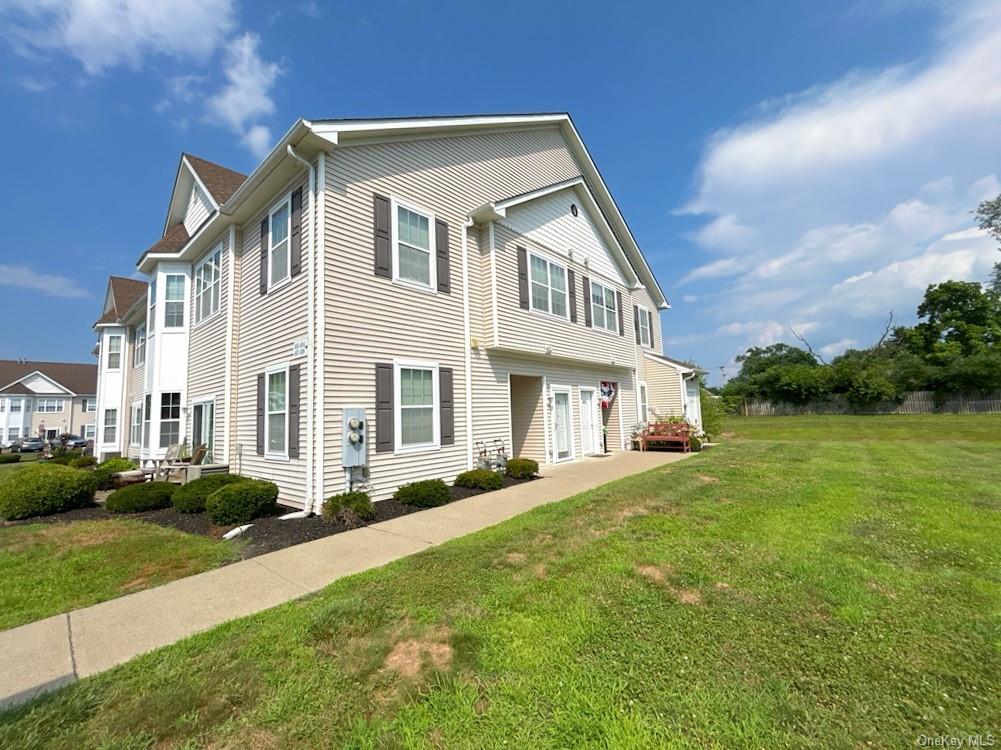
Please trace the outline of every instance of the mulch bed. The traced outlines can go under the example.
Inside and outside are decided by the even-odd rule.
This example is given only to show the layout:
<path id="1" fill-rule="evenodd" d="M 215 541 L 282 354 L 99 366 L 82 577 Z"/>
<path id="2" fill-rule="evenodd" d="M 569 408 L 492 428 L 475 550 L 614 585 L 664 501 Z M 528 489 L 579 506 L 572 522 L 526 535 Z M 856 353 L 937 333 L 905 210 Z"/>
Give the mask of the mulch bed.
<path id="1" fill-rule="evenodd" d="M 318 515 L 299 519 L 279 520 L 278 516 L 294 511 L 290 508 L 277 507 L 272 516 L 256 519 L 252 526 L 234 540 L 238 553 L 245 559 L 344 532 L 352 529 L 418 512 L 424 509 L 401 504 L 391 498 L 373 503 L 375 518 L 368 522 L 347 523 L 339 520 L 327 520 Z M 0 521 L 0 527 L 41 523 L 51 524 L 114 519 L 130 519 L 143 521 L 189 533 L 216 538 L 220 538 L 233 527 L 214 525 L 205 513 L 180 513 L 171 508 L 132 514 L 118 514 L 107 511 L 102 505 L 96 503 L 90 506 L 56 514 L 14 521 Z M 484 491 L 450 486 L 452 502 L 485 493 Z M 508 487 L 534 480 L 517 480 L 503 477 L 503 487 Z"/>

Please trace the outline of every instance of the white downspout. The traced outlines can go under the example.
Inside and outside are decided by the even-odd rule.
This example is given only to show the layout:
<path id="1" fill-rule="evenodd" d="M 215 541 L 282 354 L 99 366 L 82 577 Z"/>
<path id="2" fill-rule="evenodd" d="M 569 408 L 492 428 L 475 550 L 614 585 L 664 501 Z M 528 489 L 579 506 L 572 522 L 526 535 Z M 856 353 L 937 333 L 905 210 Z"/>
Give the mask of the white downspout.
<path id="1" fill-rule="evenodd" d="M 462 224 L 461 233 L 462 278 L 464 350 L 465 378 L 466 456 L 467 471 L 473 468 L 473 426 L 472 403 L 471 360 L 470 299 L 469 290 L 468 249 L 467 231 L 475 224 L 471 218 Z M 514 449 L 509 445 L 509 451 Z"/>
<path id="2" fill-rule="evenodd" d="M 313 415 L 315 411 L 314 386 L 315 364 L 315 277 L 316 273 L 314 255 L 312 249 L 315 243 L 315 218 L 314 213 L 315 191 L 315 170 L 312 163 L 300 156 L 289 143 L 287 147 L 288 155 L 305 165 L 308 170 L 309 204 L 308 208 L 309 224 L 309 245 L 307 278 L 308 300 L 307 329 L 307 367 L 306 390 L 309 407 L 307 423 L 306 480 L 306 489 L 302 517 L 308 516 L 312 513 L 315 503 L 314 448 L 314 422 Z M 299 517 L 299 513 L 291 513 L 281 518 Z"/>
<path id="3" fill-rule="evenodd" d="M 326 296 L 325 257 L 326 166 L 327 152 L 320 151 L 316 190 L 317 214 L 315 219 L 316 235 L 314 242 L 317 278 L 316 289 L 317 298 L 316 314 L 319 322 L 316 334 L 317 343 L 314 361 L 317 368 L 315 381 L 318 397 L 316 410 L 314 435 L 316 439 L 314 466 L 316 488 L 314 504 L 314 511 L 318 501 L 321 505 L 325 498 L 325 449 L 324 445 L 325 425 L 325 334 L 326 326 L 325 303 Z"/>
<path id="4" fill-rule="evenodd" d="M 224 365 L 224 380 L 225 384 L 223 400 L 224 424 L 222 455 L 223 462 L 232 465 L 233 459 L 231 452 L 231 427 L 234 423 L 231 412 L 234 400 L 232 396 L 233 350 L 233 338 L 234 330 L 236 285 L 235 281 L 236 269 L 236 231 L 235 224 L 229 226 L 228 243 L 227 308 L 226 312 L 225 335 L 226 347 Z"/>

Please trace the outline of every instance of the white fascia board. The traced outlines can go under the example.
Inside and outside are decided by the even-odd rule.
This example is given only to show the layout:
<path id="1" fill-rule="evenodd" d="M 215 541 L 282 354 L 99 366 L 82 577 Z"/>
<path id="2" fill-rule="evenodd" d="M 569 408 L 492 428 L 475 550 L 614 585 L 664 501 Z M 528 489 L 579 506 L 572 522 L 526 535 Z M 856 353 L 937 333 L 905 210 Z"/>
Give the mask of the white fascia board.
<path id="1" fill-rule="evenodd" d="M 75 396 L 77 395 L 60 383 L 56 381 L 39 370 L 35 370 L 0 388 L 0 392 L 16 384 L 21 383 L 27 379 L 36 376 L 40 377 L 55 387 L 63 390 L 65 395 Z M 44 396 L 58 396 L 61 394 L 38 394 Z"/>
<path id="2" fill-rule="evenodd" d="M 554 114 L 471 116 L 384 119 L 366 120 L 325 120 L 311 122 L 312 131 L 326 138 L 335 137 L 341 133 L 361 134 L 374 132 L 383 133 L 391 132 L 398 133 L 429 131 L 436 129 L 453 129 L 463 127 L 473 128 L 554 123 L 558 123 L 568 120 L 568 115 L 561 113 Z"/>
<path id="3" fill-rule="evenodd" d="M 194 168 L 187 159 L 187 155 L 183 157 L 183 162 L 190 172 L 194 181 L 200 188 L 205 196 L 208 198 L 212 205 L 213 210 L 218 210 L 219 206 L 211 192 L 203 182 Z"/>

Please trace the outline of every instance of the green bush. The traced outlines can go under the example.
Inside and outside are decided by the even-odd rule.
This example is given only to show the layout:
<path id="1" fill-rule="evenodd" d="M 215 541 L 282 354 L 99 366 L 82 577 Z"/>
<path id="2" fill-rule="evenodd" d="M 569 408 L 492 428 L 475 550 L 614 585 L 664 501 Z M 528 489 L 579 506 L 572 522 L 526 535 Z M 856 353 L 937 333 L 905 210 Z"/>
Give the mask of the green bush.
<path id="1" fill-rule="evenodd" d="M 468 489 L 493 490 L 500 489 L 503 485 L 503 481 L 500 475 L 489 469 L 475 469 L 459 474 L 456 478 L 454 484 L 457 487 L 470 488 Z"/>
<path id="2" fill-rule="evenodd" d="M 11 520 L 61 512 L 85 506 L 92 502 L 96 488 L 96 481 L 91 473 L 64 466 L 45 464 L 37 464 L 14 472 L 0 480 L 0 519 Z"/>
<path id="3" fill-rule="evenodd" d="M 99 464 L 94 468 L 93 473 L 97 481 L 97 488 L 102 490 L 113 489 L 114 485 L 111 474 L 131 470 L 136 468 L 136 464 L 132 461 L 126 458 L 117 457 L 111 458 Z"/>
<path id="4" fill-rule="evenodd" d="M 47 461 L 51 464 L 73 466 L 75 461 L 84 455 L 81 450 L 70 450 L 61 447 L 54 450 L 52 458 Z"/>
<path id="5" fill-rule="evenodd" d="M 539 468 L 538 462 L 534 460 L 525 458 L 517 458 L 507 461 L 506 468 L 507 476 L 514 479 L 530 479 L 537 475 Z"/>
<path id="6" fill-rule="evenodd" d="M 7 464 L 19 462 L 21 459 L 21 454 L 16 454 L 11 453 L 9 454 L 0 454 L 0 464 Z"/>
<path id="7" fill-rule="evenodd" d="M 352 515 L 363 521 L 369 521 L 375 518 L 375 511 L 371 500 L 368 494 L 363 492 L 350 492 L 332 496 L 325 501 L 322 506 L 322 516 L 328 520 L 339 520 L 350 521 Z"/>
<path id="8" fill-rule="evenodd" d="M 208 496 L 206 503 L 206 511 L 213 522 L 220 525 L 245 524 L 272 511 L 276 503 L 279 488 L 272 482 L 245 478 L 243 481 L 225 485 Z"/>
<path id="9" fill-rule="evenodd" d="M 97 463 L 96 458 L 92 455 L 86 453 L 75 458 L 69 465 L 78 468 L 85 468 L 93 466 Z"/>
<path id="10" fill-rule="evenodd" d="M 394 499 L 403 504 L 418 507 L 434 507 L 446 504 L 452 499 L 449 489 L 445 482 L 439 479 L 425 480 L 401 486 L 394 495 Z"/>
<path id="11" fill-rule="evenodd" d="M 199 478 L 179 487 L 175 492 L 172 499 L 175 509 L 182 513 L 199 513 L 205 511 L 208 496 L 224 486 L 247 480 L 246 477 L 233 474 L 214 474 Z"/>
<path id="12" fill-rule="evenodd" d="M 721 398 L 714 395 L 705 388 L 700 387 L 700 407 L 702 418 L 702 428 L 707 440 L 717 440 L 722 432 L 724 419 L 724 405 Z"/>
<path id="13" fill-rule="evenodd" d="M 105 508 L 109 511 L 115 513 L 137 513 L 165 508 L 171 506 L 171 498 L 176 490 L 176 486 L 167 482 L 143 482 L 126 486 L 111 493 L 105 502 Z"/>

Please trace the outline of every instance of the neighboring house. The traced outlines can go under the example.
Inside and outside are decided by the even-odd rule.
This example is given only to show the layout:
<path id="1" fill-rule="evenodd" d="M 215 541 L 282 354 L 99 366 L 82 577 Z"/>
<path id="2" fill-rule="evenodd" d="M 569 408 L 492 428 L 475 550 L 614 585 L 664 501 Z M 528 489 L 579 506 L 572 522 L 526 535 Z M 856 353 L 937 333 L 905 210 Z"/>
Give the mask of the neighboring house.
<path id="1" fill-rule="evenodd" d="M 47 439 L 56 438 L 63 434 L 75 434 L 89 439 L 95 437 L 97 367 L 92 364 L 37 362 L 21 360 L 0 360 L 0 446 L 5 448 L 19 438 L 41 435 Z"/>
<path id="2" fill-rule="evenodd" d="M 331 494 L 362 487 L 381 500 L 405 483 L 428 478 L 450 479 L 475 464 L 481 447 L 503 442 L 509 453 L 546 463 L 574 460 L 603 450 L 626 450 L 641 407 L 641 381 L 650 403 L 659 403 L 656 357 L 663 354 L 660 313 L 668 303 L 569 117 L 561 114 L 375 120 L 299 120 L 248 177 L 186 154 L 180 160 L 161 237 L 137 263 L 149 286 L 112 278 L 101 321 L 100 451 L 154 460 L 179 441 L 208 444 L 216 462 L 229 463 L 231 471 L 277 482 L 282 503 L 312 512 Z"/>
<path id="3" fill-rule="evenodd" d="M 667 417 L 672 416 L 683 417 L 691 424 L 701 430 L 702 424 L 700 393 L 700 376 L 705 375 L 706 371 L 655 352 L 645 352 L 643 366 L 640 372 L 640 422 L 646 422 L 657 417 Z"/>

